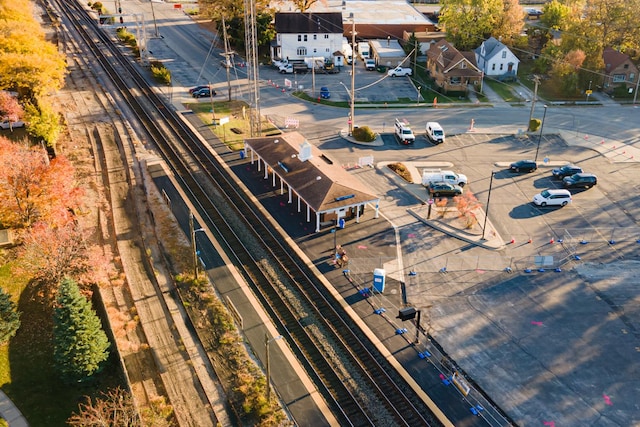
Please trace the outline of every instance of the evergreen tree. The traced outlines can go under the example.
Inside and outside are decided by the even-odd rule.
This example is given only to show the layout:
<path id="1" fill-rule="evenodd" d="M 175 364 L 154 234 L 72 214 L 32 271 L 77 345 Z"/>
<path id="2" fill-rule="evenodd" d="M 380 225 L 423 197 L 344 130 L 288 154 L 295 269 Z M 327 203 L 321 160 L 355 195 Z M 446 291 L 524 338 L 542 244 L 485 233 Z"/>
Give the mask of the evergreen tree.
<path id="1" fill-rule="evenodd" d="M 57 369 L 60 373 L 63 380 L 70 382 L 81 382 L 87 380 L 101 369 L 101 365 L 108 357 L 109 340 L 102 329 L 100 320 L 92 309 L 91 304 L 80 292 L 79 288 L 75 281 L 67 278 L 62 281 L 57 294 L 57 306 L 54 311 L 54 360 Z"/>
<path id="2" fill-rule="evenodd" d="M 10 299 L 10 295 L 6 293 L 1 287 L 0 290 L 0 344 L 3 344 L 15 335 L 21 323 L 19 317 L 19 313 L 17 312 L 15 303 Z"/>

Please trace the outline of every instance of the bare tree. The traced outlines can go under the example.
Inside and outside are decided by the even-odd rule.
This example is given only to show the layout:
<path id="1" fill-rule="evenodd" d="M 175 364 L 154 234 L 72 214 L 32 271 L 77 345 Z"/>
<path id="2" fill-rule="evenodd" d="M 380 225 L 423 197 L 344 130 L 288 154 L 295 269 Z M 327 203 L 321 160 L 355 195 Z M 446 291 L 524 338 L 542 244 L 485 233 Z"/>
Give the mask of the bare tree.
<path id="1" fill-rule="evenodd" d="M 86 397 L 87 402 L 79 404 L 79 412 L 72 415 L 67 421 L 70 426 L 79 427 L 142 427 L 143 424 L 134 404 L 131 394 L 119 387 L 103 393 L 101 398 L 96 398 L 93 402 L 90 397 Z"/>

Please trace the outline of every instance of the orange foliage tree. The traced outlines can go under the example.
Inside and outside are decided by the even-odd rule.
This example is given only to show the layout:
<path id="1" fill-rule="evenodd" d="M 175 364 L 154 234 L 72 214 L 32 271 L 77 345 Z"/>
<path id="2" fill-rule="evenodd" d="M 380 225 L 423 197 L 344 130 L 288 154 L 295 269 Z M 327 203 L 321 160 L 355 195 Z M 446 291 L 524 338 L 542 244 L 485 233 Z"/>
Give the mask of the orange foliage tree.
<path id="1" fill-rule="evenodd" d="M 82 193 L 81 189 L 75 185 L 74 170 L 70 162 L 63 156 L 59 156 L 50 162 L 46 151 L 41 148 L 29 148 L 22 144 L 13 143 L 7 139 L 0 137 L 0 201 L 0 223 L 6 227 L 27 228 L 39 221 L 44 221 L 52 225 L 62 225 L 73 219 L 72 213 L 80 206 Z"/>
<path id="2" fill-rule="evenodd" d="M 460 217 L 464 219 L 466 227 L 469 228 L 473 227 L 477 222 L 477 218 L 474 211 L 480 207 L 481 205 L 473 193 L 469 191 L 465 191 L 462 195 L 454 197 L 453 200 L 458 211 Z"/>
<path id="3" fill-rule="evenodd" d="M 5 91 L 0 91 L 0 119 L 4 120 L 8 120 L 11 122 L 17 121 L 23 117 L 24 113 L 22 106 L 18 102 L 17 98 Z"/>

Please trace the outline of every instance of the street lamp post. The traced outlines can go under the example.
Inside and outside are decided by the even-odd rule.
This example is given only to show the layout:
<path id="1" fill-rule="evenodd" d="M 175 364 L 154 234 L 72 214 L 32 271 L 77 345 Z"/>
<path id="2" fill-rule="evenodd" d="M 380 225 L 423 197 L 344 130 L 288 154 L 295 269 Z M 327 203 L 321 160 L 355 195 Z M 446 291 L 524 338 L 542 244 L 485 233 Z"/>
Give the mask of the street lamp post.
<path id="1" fill-rule="evenodd" d="M 265 333 L 265 357 L 266 373 L 266 377 L 267 401 L 271 400 L 270 399 L 270 394 L 271 390 L 270 383 L 270 357 L 269 346 L 270 342 L 283 338 L 281 334 L 277 336 L 269 339 L 269 335 Z"/>
<path id="2" fill-rule="evenodd" d="M 489 211 L 489 207 L 490 199 L 492 188 L 493 179 L 496 172 L 492 170 L 491 174 L 489 188 L 488 192 L 487 201 L 485 212 L 485 216 L 483 226 L 482 236 L 482 240 L 486 239 L 485 238 L 485 234 L 488 215 Z"/>
<path id="3" fill-rule="evenodd" d="M 421 94 L 421 86 L 418 86 L 417 89 L 417 103 L 419 106 Z"/>
<path id="4" fill-rule="evenodd" d="M 544 109 L 543 118 L 541 124 L 540 130 L 536 152 L 534 160 L 534 162 L 537 162 L 539 151 L 543 129 L 544 123 L 546 116 L 547 109 L 548 105 L 544 105 Z"/>
<path id="5" fill-rule="evenodd" d="M 191 240 L 192 250 L 193 262 L 194 274 L 195 280 L 198 280 L 198 257 L 196 241 L 196 232 L 204 231 L 204 228 L 194 229 L 194 217 L 192 212 L 190 212 L 189 217 L 189 221 Z"/>

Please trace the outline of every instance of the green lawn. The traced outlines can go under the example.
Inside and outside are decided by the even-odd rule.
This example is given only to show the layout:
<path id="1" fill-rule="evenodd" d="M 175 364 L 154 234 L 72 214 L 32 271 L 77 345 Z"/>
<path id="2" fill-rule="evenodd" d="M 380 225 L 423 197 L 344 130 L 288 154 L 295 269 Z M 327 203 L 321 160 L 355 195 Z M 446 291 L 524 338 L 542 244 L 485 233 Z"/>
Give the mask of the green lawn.
<path id="1" fill-rule="evenodd" d="M 496 92 L 504 101 L 514 103 L 523 102 L 523 98 L 518 94 L 517 89 L 517 84 L 501 82 L 490 78 L 484 78 L 484 84 L 488 86 Z"/>
<path id="2" fill-rule="evenodd" d="M 0 346 L 0 387 L 14 402 L 25 416 L 32 427 L 66 426 L 66 420 L 76 408 L 84 395 L 95 395 L 97 391 L 120 384 L 120 368 L 112 357 L 103 373 L 98 376 L 93 384 L 68 386 L 59 381 L 53 368 L 52 326 L 52 309 L 38 288 L 29 282 L 28 277 L 13 273 L 11 262 L 0 267 L 0 286 L 13 296 L 21 313 L 21 326 L 16 335 L 8 344 Z"/>

